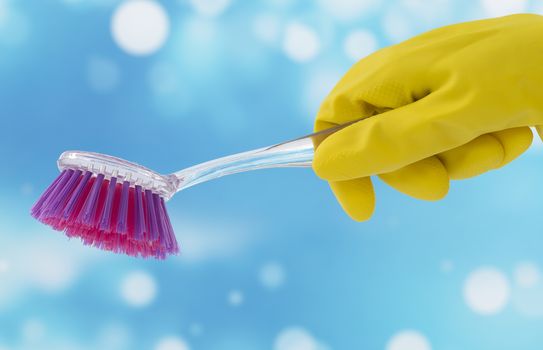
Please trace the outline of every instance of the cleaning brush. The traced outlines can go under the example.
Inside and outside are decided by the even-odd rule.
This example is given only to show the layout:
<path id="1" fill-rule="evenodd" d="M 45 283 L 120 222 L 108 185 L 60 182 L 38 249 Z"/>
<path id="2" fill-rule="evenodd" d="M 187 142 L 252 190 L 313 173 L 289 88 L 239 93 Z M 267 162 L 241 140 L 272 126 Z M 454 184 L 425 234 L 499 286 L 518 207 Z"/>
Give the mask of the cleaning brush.
<path id="1" fill-rule="evenodd" d="M 223 157 L 181 170 L 172 174 L 163 175 L 137 164 L 119 158 L 96 153 L 77 151 L 69 151 L 62 153 L 57 163 L 61 173 L 53 183 L 49 186 L 31 209 L 31 216 L 56 230 L 63 231 L 69 237 L 78 237 L 85 244 L 106 250 L 138 257 L 152 257 L 160 259 L 179 252 L 178 246 L 165 204 L 175 193 L 197 184 L 230 174 L 265 168 L 288 167 L 311 167 L 315 147 L 328 135 L 352 123 L 348 123 L 296 139 L 267 147 Z"/>

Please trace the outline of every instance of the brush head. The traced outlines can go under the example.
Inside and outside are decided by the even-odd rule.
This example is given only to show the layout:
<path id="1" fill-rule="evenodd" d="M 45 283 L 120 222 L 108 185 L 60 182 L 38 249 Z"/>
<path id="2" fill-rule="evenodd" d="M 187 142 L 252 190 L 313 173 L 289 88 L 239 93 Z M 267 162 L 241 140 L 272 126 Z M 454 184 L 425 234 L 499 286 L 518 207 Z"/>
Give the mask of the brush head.
<path id="1" fill-rule="evenodd" d="M 53 183 L 49 186 L 31 209 L 31 213 L 33 217 L 57 230 L 65 232 L 68 237 L 78 237 L 86 244 L 106 250 L 138 257 L 151 257 L 162 259 L 171 254 L 177 254 L 179 250 L 164 202 L 175 193 L 175 179 L 160 174 L 134 163 L 110 156 L 87 152 L 69 151 L 62 154 L 58 161 L 61 173 Z"/>

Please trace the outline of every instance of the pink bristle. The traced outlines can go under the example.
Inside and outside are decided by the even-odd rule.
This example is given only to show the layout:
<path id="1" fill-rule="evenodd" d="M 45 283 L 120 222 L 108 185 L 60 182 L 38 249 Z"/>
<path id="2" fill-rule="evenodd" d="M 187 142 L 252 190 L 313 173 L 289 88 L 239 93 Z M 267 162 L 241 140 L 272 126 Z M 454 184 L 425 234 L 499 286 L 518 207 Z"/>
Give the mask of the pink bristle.
<path id="1" fill-rule="evenodd" d="M 30 211 L 34 217 L 58 230 L 63 230 L 68 237 L 77 237 L 86 244 L 106 250 L 138 257 L 151 257 L 162 259 L 168 255 L 178 253 L 178 248 L 164 203 L 164 199 L 157 194 L 140 186 L 131 187 L 127 181 L 120 184 L 114 176 L 109 181 L 101 174 L 94 176 L 89 172 L 84 173 L 78 170 L 64 170 L 38 200 Z"/>

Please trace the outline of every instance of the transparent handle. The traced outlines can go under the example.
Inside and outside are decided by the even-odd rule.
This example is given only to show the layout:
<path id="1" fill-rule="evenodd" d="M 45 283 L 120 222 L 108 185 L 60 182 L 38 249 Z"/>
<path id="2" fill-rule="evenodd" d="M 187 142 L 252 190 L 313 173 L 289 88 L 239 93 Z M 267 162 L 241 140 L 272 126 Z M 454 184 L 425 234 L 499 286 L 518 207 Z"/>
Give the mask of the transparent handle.
<path id="1" fill-rule="evenodd" d="M 291 167 L 310 167 L 312 163 L 315 147 L 329 135 L 353 123 L 351 122 L 289 141 L 274 145 L 254 150 L 223 157 L 193 166 L 172 174 L 177 180 L 177 191 L 190 187 L 194 185 L 228 175 L 243 172 L 254 170 L 270 168 Z"/>

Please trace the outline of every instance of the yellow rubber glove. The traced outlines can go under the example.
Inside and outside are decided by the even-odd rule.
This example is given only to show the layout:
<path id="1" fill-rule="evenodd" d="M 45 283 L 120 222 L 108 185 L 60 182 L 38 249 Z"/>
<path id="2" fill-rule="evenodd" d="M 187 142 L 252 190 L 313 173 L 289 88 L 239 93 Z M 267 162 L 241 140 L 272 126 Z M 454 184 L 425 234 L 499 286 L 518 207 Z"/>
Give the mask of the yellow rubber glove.
<path id="1" fill-rule="evenodd" d="M 439 200 L 448 193 L 449 179 L 466 179 L 505 165 L 523 153 L 532 143 L 533 134 L 529 127 L 540 125 L 537 129 L 543 138 L 543 24 L 543 16 L 523 14 L 446 26 L 423 34 L 399 44 L 378 51 L 356 63 L 340 81 L 323 103 L 317 117 L 315 129 L 320 130 L 361 118 L 370 117 L 345 128 L 326 138 L 317 148 L 313 164 L 316 174 L 329 182 L 343 209 L 354 219 L 360 221 L 366 220 L 373 214 L 375 199 L 370 176 L 377 175 L 385 182 L 403 193 L 425 200 Z"/>

